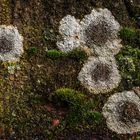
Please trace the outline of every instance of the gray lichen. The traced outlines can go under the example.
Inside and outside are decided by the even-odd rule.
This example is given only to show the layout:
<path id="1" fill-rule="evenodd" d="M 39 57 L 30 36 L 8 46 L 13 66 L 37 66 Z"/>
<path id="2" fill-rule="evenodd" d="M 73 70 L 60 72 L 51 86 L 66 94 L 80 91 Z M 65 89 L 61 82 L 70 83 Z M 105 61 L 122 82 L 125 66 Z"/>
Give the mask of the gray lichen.
<path id="1" fill-rule="evenodd" d="M 0 28 L 0 60 L 3 61 L 18 61 L 20 56 L 23 52 L 23 38 L 19 33 L 16 27 L 12 26 L 1 25 Z"/>
<path id="2" fill-rule="evenodd" d="M 73 50 L 73 49 L 78 47 L 80 46 L 80 42 L 79 38 L 80 34 L 80 26 L 78 22 L 75 18 L 76 17 L 70 16 L 72 15 L 67 15 L 67 16 L 63 18 L 60 22 L 60 24 L 59 31 L 62 37 L 62 40 L 61 41 L 57 41 L 57 44 L 58 48 L 64 52 L 67 52 Z"/>
<path id="3" fill-rule="evenodd" d="M 104 56 L 113 55 L 117 54 L 122 46 L 120 43 L 121 41 L 118 37 L 118 33 L 120 29 L 120 25 L 119 24 L 109 10 L 100 8 L 100 9 L 95 10 L 94 8 L 92 11 L 89 15 L 85 15 L 85 16 L 81 21 L 72 16 L 68 15 L 61 20 L 60 23 L 59 31 L 62 36 L 62 40 L 57 42 L 57 45 L 59 49 L 65 52 L 66 52 L 78 47 L 88 47 L 93 51 L 91 52 L 95 53 L 100 56 Z"/>
<path id="4" fill-rule="evenodd" d="M 117 93 L 116 93 L 110 97 L 106 103 L 103 108 L 103 114 L 106 119 L 107 124 L 108 128 L 115 132 L 119 134 L 124 134 L 128 133 L 132 134 L 137 132 L 140 131 L 140 98 L 132 91 L 123 91 L 125 92 Z"/>
<path id="5" fill-rule="evenodd" d="M 113 57 L 91 57 L 87 60 L 89 61 L 85 64 L 84 65 L 78 76 L 78 79 L 84 87 L 85 87 L 92 93 L 97 94 L 102 93 L 106 93 L 111 91 L 119 85 L 121 78 L 118 70 L 117 67 L 115 60 Z"/>
<path id="6" fill-rule="evenodd" d="M 81 27 L 81 38 L 86 46 L 89 46 L 97 55 L 102 56 L 114 55 L 117 54 L 122 46 L 120 43 L 121 41 L 118 37 L 118 33 L 120 29 L 121 28 L 119 24 L 115 19 L 111 12 L 107 9 L 106 8 L 104 9 L 98 8 L 100 9 L 93 9 L 91 13 L 89 15 L 85 15 L 85 16 L 80 23 Z"/>

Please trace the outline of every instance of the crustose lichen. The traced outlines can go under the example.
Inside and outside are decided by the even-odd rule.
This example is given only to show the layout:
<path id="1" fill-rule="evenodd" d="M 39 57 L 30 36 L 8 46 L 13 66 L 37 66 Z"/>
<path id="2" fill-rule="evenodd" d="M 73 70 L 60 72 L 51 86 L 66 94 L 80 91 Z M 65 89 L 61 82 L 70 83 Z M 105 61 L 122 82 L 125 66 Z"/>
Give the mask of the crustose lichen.
<path id="1" fill-rule="evenodd" d="M 0 27 L 0 60 L 3 61 L 18 61 L 20 56 L 23 52 L 23 38 L 19 33 L 16 27 L 12 26 L 8 26 L 2 25 Z"/>

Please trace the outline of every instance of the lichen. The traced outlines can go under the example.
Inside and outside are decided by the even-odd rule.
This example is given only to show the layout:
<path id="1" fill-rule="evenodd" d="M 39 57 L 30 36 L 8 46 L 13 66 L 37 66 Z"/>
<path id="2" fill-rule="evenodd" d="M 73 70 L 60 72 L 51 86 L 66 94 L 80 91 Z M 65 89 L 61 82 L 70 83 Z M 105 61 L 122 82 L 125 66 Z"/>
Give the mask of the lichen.
<path id="1" fill-rule="evenodd" d="M 106 57 L 90 57 L 88 60 L 88 62 L 84 64 L 84 65 L 78 76 L 78 79 L 81 83 L 84 86 L 92 93 L 97 94 L 102 93 L 106 93 L 111 91 L 118 86 L 121 78 L 118 71 L 116 63 L 114 58 Z"/>
<path id="2" fill-rule="evenodd" d="M 110 96 L 108 100 L 105 104 L 103 108 L 103 114 L 106 119 L 107 124 L 108 128 L 115 132 L 119 134 L 125 134 L 129 133 L 132 134 L 137 132 L 140 131 L 140 98 L 132 91 L 126 91 L 122 92 L 113 94 L 115 95 Z"/>
<path id="3" fill-rule="evenodd" d="M 18 61 L 20 56 L 23 52 L 23 38 L 19 33 L 16 27 L 12 26 L 8 26 L 2 25 L 0 27 L 0 60 L 3 61 Z"/>
<path id="4" fill-rule="evenodd" d="M 67 15 L 67 16 L 63 18 L 60 22 L 60 24 L 59 31 L 61 35 L 63 38 L 63 40 L 62 41 L 58 41 L 57 44 L 58 48 L 61 50 L 65 52 L 70 51 L 75 48 L 79 47 L 80 45 L 79 35 L 80 31 L 80 26 L 78 22 L 75 18 L 76 17 L 70 16 L 72 15 Z"/>
<path id="5" fill-rule="evenodd" d="M 120 25 L 119 24 L 109 10 L 100 8 L 100 9 L 95 10 L 94 8 L 92 11 L 89 15 L 85 15 L 85 16 L 81 21 L 72 16 L 68 15 L 61 20 L 60 23 L 59 31 L 62 36 L 62 40 L 61 41 L 57 41 L 57 45 L 59 49 L 65 52 L 73 49 L 79 47 L 88 47 L 93 51 L 91 52 L 95 53 L 100 56 L 104 56 L 117 54 L 122 46 L 120 43 L 121 41 L 118 36 L 118 33 L 120 29 Z"/>
<path id="6" fill-rule="evenodd" d="M 114 17 L 108 9 L 102 9 L 100 8 L 96 10 L 94 8 L 92 11 L 89 15 L 85 15 L 85 16 L 81 21 L 80 23 L 81 27 L 81 38 L 86 46 L 89 46 L 97 55 L 101 56 L 105 56 L 117 54 L 122 46 L 120 43 L 121 41 L 118 36 L 118 33 L 121 28 L 119 24 L 115 19 Z"/>

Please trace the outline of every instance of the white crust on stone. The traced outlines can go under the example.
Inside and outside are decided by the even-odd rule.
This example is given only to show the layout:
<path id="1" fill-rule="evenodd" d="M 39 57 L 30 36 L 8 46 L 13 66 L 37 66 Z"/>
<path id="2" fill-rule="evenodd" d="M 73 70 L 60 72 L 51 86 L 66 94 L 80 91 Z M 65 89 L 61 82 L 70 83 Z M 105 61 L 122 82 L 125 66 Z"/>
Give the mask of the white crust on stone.
<path id="1" fill-rule="evenodd" d="M 118 37 L 118 32 L 120 29 L 121 28 L 119 24 L 115 19 L 114 17 L 108 9 L 104 9 L 98 8 L 100 9 L 93 9 L 92 11 L 89 15 L 85 15 L 85 16 L 81 21 L 74 18 L 76 17 L 69 15 L 68 15 L 63 18 L 60 22 L 59 31 L 62 37 L 62 39 L 61 41 L 57 41 L 57 45 L 60 50 L 64 52 L 67 52 L 72 50 L 80 46 L 85 47 L 83 46 L 88 46 L 92 51 L 94 53 L 100 56 L 104 56 L 113 55 L 117 54 L 122 46 L 120 43 L 121 41 Z M 87 42 L 88 39 L 85 32 L 87 28 L 88 28 L 90 24 L 95 25 L 95 26 L 103 22 L 104 22 L 107 24 L 108 28 L 107 29 L 112 32 L 111 33 L 108 40 L 102 45 L 99 45 L 95 43 L 94 42 L 89 45 Z M 102 33 L 106 35 L 106 33 L 104 32 Z"/>
<path id="2" fill-rule="evenodd" d="M 12 42 L 12 47 L 10 51 L 5 53 L 1 52 L 0 53 L 0 61 L 18 61 L 19 59 L 19 58 L 23 52 L 23 38 L 19 33 L 16 27 L 12 26 L 1 25 L 0 28 L 0 38 L 4 37 L 5 38 L 9 41 Z"/>
<path id="3" fill-rule="evenodd" d="M 114 58 L 110 57 L 89 57 L 88 61 L 84 65 L 78 76 L 78 79 L 84 87 L 85 87 L 92 93 L 96 94 L 103 93 L 107 93 L 111 91 L 119 85 L 121 78 L 121 77 L 117 68 L 116 62 Z M 102 81 L 97 81 L 92 78 L 92 71 L 94 71 L 98 63 L 99 65 L 100 63 L 104 64 L 108 66 L 110 70 L 110 74 L 109 79 Z"/>
<path id="4" fill-rule="evenodd" d="M 103 45 L 99 45 L 93 42 L 94 43 L 90 44 L 90 48 L 93 49 L 94 53 L 95 53 L 100 56 L 104 56 L 113 55 L 117 54 L 122 46 L 120 43 L 121 43 L 121 39 L 118 38 L 118 32 L 119 32 L 121 28 L 119 24 L 115 19 L 111 12 L 107 9 L 106 8 L 104 9 L 98 8 L 100 9 L 93 9 L 91 13 L 89 15 L 85 15 L 85 16 L 80 23 L 81 27 L 81 41 L 82 39 L 84 43 L 86 46 L 88 39 L 85 32 L 88 27 L 89 29 L 90 24 L 92 24 L 92 26 L 100 24 L 102 24 L 102 22 L 104 22 L 106 23 L 108 27 L 106 32 L 102 32 L 102 34 L 108 35 L 105 33 L 110 30 L 111 32 L 110 36 L 107 38 L 109 38 Z"/>
<path id="5" fill-rule="evenodd" d="M 126 133 L 132 134 L 137 132 L 140 131 L 140 119 L 139 121 L 135 121 L 135 124 L 134 122 L 132 123 L 126 122 L 128 123 L 123 122 L 119 120 L 119 113 L 118 111 L 120 108 L 118 105 L 124 102 L 130 102 L 136 105 L 140 113 L 140 98 L 133 92 L 135 91 L 123 91 L 125 92 L 117 93 L 116 93 L 110 97 L 109 98 L 105 105 L 104 104 L 103 110 L 103 114 L 106 119 L 107 124 L 108 128 L 115 132 L 119 134 L 128 134 Z"/>
<path id="6" fill-rule="evenodd" d="M 64 17 L 60 22 L 59 33 L 61 34 L 62 38 L 62 40 L 61 41 L 57 41 L 57 45 L 60 50 L 64 52 L 67 52 L 73 50 L 75 48 L 79 47 L 80 45 L 79 34 L 80 36 L 79 32 L 80 34 L 80 26 L 78 22 L 78 20 L 76 20 L 74 16 L 68 15 Z"/>

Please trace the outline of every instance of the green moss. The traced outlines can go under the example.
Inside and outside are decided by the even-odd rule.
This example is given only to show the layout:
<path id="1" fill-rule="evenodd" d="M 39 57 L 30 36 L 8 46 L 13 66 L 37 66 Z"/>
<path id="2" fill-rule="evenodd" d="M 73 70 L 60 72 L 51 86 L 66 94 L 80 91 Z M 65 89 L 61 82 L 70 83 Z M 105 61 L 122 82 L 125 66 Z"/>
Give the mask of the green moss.
<path id="1" fill-rule="evenodd" d="M 72 103 L 74 101 L 78 101 L 79 99 L 79 101 L 83 99 L 85 96 L 85 95 L 79 92 L 72 89 L 66 88 L 61 88 L 59 89 L 58 89 L 53 93 L 49 96 L 49 98 L 52 102 L 52 100 L 56 102 L 57 103 L 61 102 L 60 103 L 63 101 L 70 102 Z"/>
<path id="2" fill-rule="evenodd" d="M 135 46 L 138 47 L 140 43 L 140 29 L 131 28 L 125 27 L 121 29 L 123 30 L 120 31 L 120 36 L 123 40 L 125 43 L 126 44 L 130 44 Z"/>
<path id="3" fill-rule="evenodd" d="M 140 140 L 140 136 L 138 136 L 137 135 L 136 140 Z"/>
<path id="4" fill-rule="evenodd" d="M 63 52 L 59 50 L 51 49 L 53 50 L 48 50 L 46 54 L 46 56 L 52 59 L 56 59 L 62 57 L 67 57 L 76 61 L 82 62 L 86 60 L 87 60 L 88 56 L 84 50 L 80 49 L 75 49 L 66 53 Z"/>
<path id="5" fill-rule="evenodd" d="M 57 90 L 51 94 L 50 93 L 49 100 L 55 103 L 56 105 L 68 107 L 68 113 L 65 119 L 67 125 L 70 126 L 75 126 L 79 124 L 83 124 L 89 122 L 89 121 L 93 123 L 93 125 L 96 121 L 98 123 L 102 120 L 102 116 L 99 112 L 95 112 L 91 110 L 95 109 L 96 103 L 93 99 L 87 99 L 87 96 L 80 92 L 76 91 L 72 89 L 66 88 L 62 88 Z"/>
<path id="6" fill-rule="evenodd" d="M 86 60 L 87 60 L 88 56 L 86 52 L 83 50 L 79 48 L 77 48 L 67 53 L 67 55 L 68 57 L 77 61 L 81 61 L 82 62 Z"/>
<path id="7" fill-rule="evenodd" d="M 121 73 L 122 78 L 127 81 L 127 80 L 131 81 L 131 83 L 135 86 L 136 86 L 140 85 L 140 50 L 138 48 L 134 48 L 130 46 L 126 45 L 128 46 L 124 46 L 120 52 L 116 57 L 117 60 L 119 65 L 119 69 Z"/>
<path id="8" fill-rule="evenodd" d="M 64 54 L 63 52 L 58 50 L 52 49 L 53 50 L 48 50 L 46 54 L 46 56 L 52 59 L 61 58 L 59 57 L 65 56 L 65 52 Z"/>

